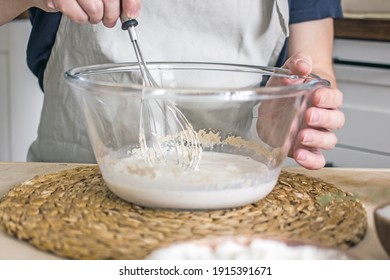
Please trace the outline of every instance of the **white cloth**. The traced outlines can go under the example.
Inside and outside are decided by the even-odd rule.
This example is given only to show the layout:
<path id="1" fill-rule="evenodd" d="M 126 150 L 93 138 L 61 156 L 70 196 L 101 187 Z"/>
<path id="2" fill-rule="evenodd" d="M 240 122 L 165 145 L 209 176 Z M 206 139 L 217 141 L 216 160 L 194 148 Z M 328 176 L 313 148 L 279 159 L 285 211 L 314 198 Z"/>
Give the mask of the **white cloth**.
<path id="1" fill-rule="evenodd" d="M 149 61 L 193 61 L 216 62 L 261 65 L 275 65 L 288 33 L 288 0 L 243 0 L 144 0 L 137 30 L 138 38 L 145 58 Z M 127 32 L 122 30 L 119 22 L 114 29 L 105 28 L 102 24 L 93 25 L 87 24 L 79 25 L 72 22 L 65 16 L 63 16 L 56 36 L 56 40 L 44 75 L 44 102 L 37 138 L 31 146 L 28 155 L 28 161 L 75 162 L 96 162 L 94 157 L 86 130 L 83 124 L 83 116 L 71 91 L 64 79 L 64 72 L 74 67 L 112 62 L 136 61 Z"/>

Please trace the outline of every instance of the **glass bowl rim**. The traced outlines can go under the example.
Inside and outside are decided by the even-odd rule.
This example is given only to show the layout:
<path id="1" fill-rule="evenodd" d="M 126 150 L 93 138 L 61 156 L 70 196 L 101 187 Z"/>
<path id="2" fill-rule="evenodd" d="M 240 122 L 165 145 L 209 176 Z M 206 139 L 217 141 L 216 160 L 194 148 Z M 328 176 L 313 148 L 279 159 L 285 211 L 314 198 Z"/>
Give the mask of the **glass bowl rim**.
<path id="1" fill-rule="evenodd" d="M 232 87 L 204 87 L 200 88 L 182 87 L 161 87 L 157 88 L 145 86 L 135 83 L 117 83 L 92 80 L 88 78 L 89 75 L 130 71 L 139 67 L 137 62 L 107 63 L 76 67 L 68 70 L 64 75 L 66 82 L 74 86 L 91 91 L 92 88 L 98 88 L 102 90 L 109 90 L 111 94 L 125 95 L 128 96 L 130 92 L 137 92 L 135 96 L 139 97 L 141 91 L 144 98 L 172 99 L 190 99 L 202 97 L 214 99 L 233 100 L 260 100 L 301 96 L 308 91 L 320 86 L 329 86 L 330 82 L 312 73 L 306 77 L 295 75 L 291 75 L 288 69 L 276 67 L 243 64 L 205 62 L 185 62 L 158 61 L 146 63 L 150 69 L 191 70 L 224 70 L 233 71 L 252 72 L 256 71 L 263 75 L 283 77 L 293 79 L 306 79 L 305 83 L 268 87 L 260 86 L 241 89 Z"/>

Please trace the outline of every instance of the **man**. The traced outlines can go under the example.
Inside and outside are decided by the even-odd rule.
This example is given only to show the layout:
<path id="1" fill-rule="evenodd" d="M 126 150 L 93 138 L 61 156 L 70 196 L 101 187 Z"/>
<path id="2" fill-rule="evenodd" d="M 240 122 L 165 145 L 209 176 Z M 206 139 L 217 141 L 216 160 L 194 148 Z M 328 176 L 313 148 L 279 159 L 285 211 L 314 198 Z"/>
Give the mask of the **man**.
<path id="1" fill-rule="evenodd" d="M 0 24 L 9 20 L 27 8 L 36 7 L 30 10 L 33 28 L 28 48 L 28 62 L 31 69 L 38 77 L 45 96 L 38 138 L 32 145 L 27 159 L 34 161 L 94 162 L 94 158 L 85 129 L 80 123 L 81 114 L 76 111 L 77 104 L 71 97 L 70 90 L 62 78 L 63 73 L 71 67 L 109 62 L 136 61 L 131 53 L 127 34 L 121 30 L 118 21 L 121 12 L 129 18 L 140 18 L 139 34 L 142 34 L 144 56 L 153 61 L 209 61 L 276 66 L 282 65 L 298 75 L 316 74 L 330 81 L 333 86 L 317 90 L 313 96 L 312 105 L 305 113 L 304 120 L 290 154 L 298 163 L 309 169 L 318 169 L 324 166 L 325 160 L 320 150 L 333 148 L 337 140 L 332 130 L 340 128 L 344 125 L 344 115 L 339 109 L 342 103 L 342 93 L 337 89 L 332 64 L 333 32 L 333 17 L 341 16 L 340 0 L 319 0 L 313 1 L 289 0 L 248 0 L 244 1 L 236 0 L 197 1 L 189 0 L 143 0 L 141 13 L 141 0 L 109 0 L 30 1 L 0 0 L 0 4 L 4 7 L 0 13 Z"/>

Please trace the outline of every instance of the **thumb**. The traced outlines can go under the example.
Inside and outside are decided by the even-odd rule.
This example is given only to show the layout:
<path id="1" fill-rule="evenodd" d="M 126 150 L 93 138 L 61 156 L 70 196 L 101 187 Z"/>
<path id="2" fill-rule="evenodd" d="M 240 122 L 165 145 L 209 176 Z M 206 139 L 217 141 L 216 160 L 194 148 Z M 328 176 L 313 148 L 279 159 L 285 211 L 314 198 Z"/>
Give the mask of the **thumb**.
<path id="1" fill-rule="evenodd" d="M 138 17 L 140 12 L 141 2 L 140 0 L 121 0 L 122 10 L 123 15 L 127 17 L 129 19 L 134 19 Z"/>
<path id="2" fill-rule="evenodd" d="M 312 70 L 312 61 L 311 56 L 305 53 L 300 52 L 300 53 L 295 54 L 288 59 L 285 63 L 283 67 L 289 69 L 292 73 L 292 74 L 300 76 L 305 76 L 310 74 Z"/>

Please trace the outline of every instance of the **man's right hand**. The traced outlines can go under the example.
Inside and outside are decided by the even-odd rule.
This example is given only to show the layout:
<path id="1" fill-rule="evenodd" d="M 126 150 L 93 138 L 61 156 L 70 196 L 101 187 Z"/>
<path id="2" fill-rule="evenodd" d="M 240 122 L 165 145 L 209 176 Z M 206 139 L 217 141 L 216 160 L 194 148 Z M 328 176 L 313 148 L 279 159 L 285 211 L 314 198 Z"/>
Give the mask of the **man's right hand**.
<path id="1" fill-rule="evenodd" d="M 37 7 L 48 12 L 61 12 L 75 22 L 80 24 L 88 22 L 92 24 L 96 24 L 101 22 L 108 28 L 114 27 L 121 14 L 121 6 L 124 14 L 129 18 L 135 18 L 139 15 L 141 0 L 65 0 L 31 0 L 31 7 Z"/>

